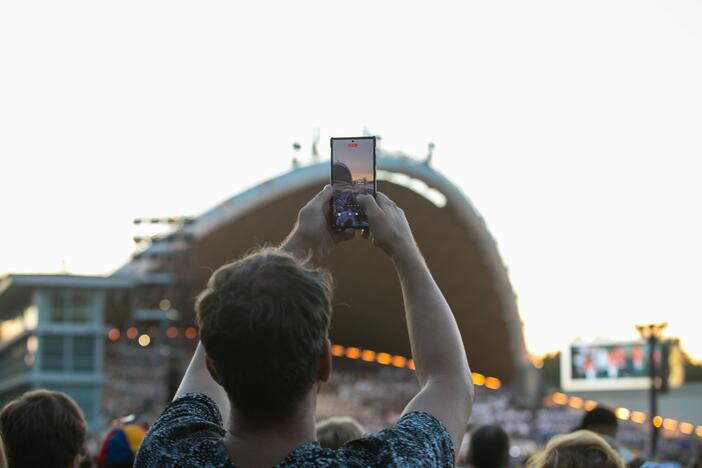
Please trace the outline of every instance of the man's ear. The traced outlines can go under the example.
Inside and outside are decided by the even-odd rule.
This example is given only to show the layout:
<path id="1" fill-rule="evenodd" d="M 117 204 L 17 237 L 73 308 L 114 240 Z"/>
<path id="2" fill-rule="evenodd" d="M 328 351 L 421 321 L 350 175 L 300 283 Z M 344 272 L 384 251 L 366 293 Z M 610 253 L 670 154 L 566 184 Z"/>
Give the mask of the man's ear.
<path id="1" fill-rule="evenodd" d="M 324 341 L 323 346 L 318 373 L 317 379 L 321 382 L 327 382 L 331 375 L 332 366 L 331 343 L 329 339 L 325 337 Z"/>
<path id="2" fill-rule="evenodd" d="M 209 357 L 205 354 L 205 359 L 206 367 L 210 375 L 214 381 L 221 385 L 221 380 Z"/>

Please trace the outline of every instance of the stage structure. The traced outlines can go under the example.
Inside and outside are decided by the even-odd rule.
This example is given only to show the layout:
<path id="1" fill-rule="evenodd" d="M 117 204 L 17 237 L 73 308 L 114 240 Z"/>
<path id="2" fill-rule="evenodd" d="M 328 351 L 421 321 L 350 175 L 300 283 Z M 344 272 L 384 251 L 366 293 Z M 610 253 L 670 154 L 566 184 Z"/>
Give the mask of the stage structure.
<path id="1" fill-rule="evenodd" d="M 505 267 L 483 219 L 462 192 L 446 178 L 427 164 L 402 155 L 377 154 L 378 188 L 405 210 L 419 245 L 432 272 L 454 312 L 474 371 L 498 377 L 515 388 L 525 388 L 533 370 L 525 345 L 514 293 Z M 106 322 L 122 329 L 137 321 L 168 321 L 168 325 L 187 327 L 193 324 L 193 299 L 213 270 L 256 246 L 281 243 L 296 219 L 298 210 L 329 181 L 329 162 L 321 162 L 293 170 L 234 196 L 198 217 L 184 223 L 168 236 L 155 241 L 115 273 L 113 277 L 127 277 L 133 281 L 132 316 L 125 316 L 123 307 L 106 308 Z M 324 264 L 335 276 L 335 290 L 331 337 L 334 343 L 407 356 L 412 356 L 404 322 L 401 290 L 390 260 L 369 242 L 358 239 L 338 246 Z"/>

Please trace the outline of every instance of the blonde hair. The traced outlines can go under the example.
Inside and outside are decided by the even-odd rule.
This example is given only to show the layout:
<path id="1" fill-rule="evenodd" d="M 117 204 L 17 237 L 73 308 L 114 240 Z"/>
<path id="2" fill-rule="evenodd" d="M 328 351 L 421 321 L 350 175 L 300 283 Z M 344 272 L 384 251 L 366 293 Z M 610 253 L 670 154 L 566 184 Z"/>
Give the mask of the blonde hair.
<path id="1" fill-rule="evenodd" d="M 545 450 L 535 455 L 527 464 L 528 468 L 607 468 L 625 468 L 624 462 L 610 445 L 601 437 L 593 432 L 586 430 L 580 430 L 573 433 L 554 437 L 548 443 Z"/>
<path id="2" fill-rule="evenodd" d="M 336 450 L 348 441 L 360 438 L 365 431 L 358 421 L 350 417 L 333 417 L 322 421 L 316 425 L 317 438 L 321 447 L 328 448 Z"/>

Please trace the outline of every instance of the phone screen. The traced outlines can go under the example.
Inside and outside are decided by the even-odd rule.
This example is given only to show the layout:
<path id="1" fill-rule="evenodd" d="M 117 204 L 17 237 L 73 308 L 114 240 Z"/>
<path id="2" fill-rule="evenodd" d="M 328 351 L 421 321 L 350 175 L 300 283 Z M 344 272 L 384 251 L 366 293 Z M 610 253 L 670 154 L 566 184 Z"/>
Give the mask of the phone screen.
<path id="1" fill-rule="evenodd" d="M 375 137 L 358 137 L 354 138 L 331 138 L 331 181 L 333 192 L 331 202 L 331 223 L 333 229 L 368 229 L 368 224 L 366 214 L 356 200 L 356 196 L 363 193 L 375 196 L 376 191 L 375 172 Z"/>

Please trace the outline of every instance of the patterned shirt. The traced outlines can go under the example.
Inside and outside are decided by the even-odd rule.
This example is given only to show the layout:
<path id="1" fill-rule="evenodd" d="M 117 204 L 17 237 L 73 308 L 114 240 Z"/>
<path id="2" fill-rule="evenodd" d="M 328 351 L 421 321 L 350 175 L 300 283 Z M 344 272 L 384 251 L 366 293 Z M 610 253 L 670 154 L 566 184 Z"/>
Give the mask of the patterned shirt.
<path id="1" fill-rule="evenodd" d="M 426 413 L 417 411 L 403 415 L 397 423 L 388 429 L 348 442 L 337 450 L 323 448 L 316 442 L 308 442 L 298 447 L 279 463 L 277 467 L 296 467 L 300 466 L 329 467 L 409 466 L 436 467 L 454 466 L 454 452 L 452 442 L 446 429 L 436 418 Z M 169 405 L 151 427 L 136 456 L 135 467 L 234 467 L 223 444 L 223 438 L 226 432 L 223 428 L 221 415 L 214 401 L 203 393 L 187 393 L 180 396 Z"/>

